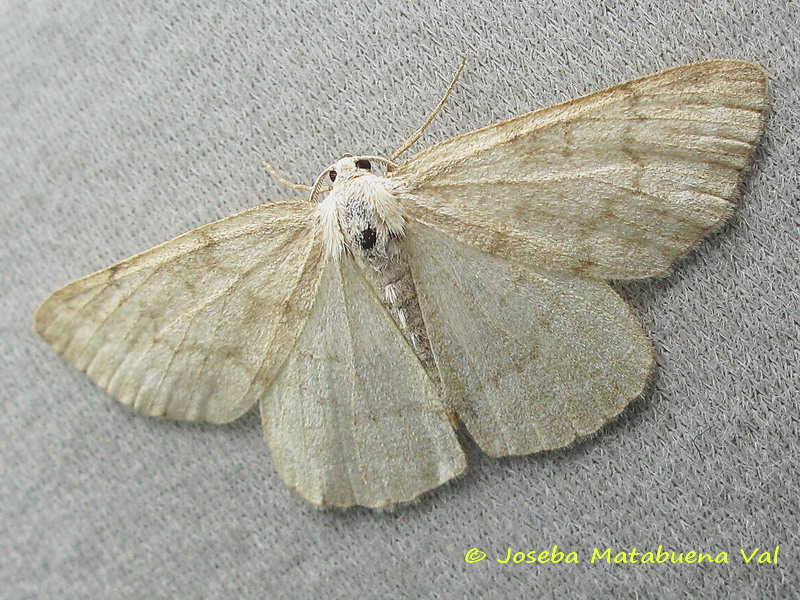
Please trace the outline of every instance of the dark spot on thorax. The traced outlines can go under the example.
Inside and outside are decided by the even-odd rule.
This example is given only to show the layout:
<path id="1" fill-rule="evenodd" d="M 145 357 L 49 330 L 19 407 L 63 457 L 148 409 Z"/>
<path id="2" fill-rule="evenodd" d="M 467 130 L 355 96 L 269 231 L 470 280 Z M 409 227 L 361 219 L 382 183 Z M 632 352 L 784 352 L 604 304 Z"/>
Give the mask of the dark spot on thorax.
<path id="1" fill-rule="evenodd" d="M 368 250 L 374 247 L 377 238 L 376 229 L 370 227 L 361 231 L 358 238 L 358 242 L 363 250 Z"/>

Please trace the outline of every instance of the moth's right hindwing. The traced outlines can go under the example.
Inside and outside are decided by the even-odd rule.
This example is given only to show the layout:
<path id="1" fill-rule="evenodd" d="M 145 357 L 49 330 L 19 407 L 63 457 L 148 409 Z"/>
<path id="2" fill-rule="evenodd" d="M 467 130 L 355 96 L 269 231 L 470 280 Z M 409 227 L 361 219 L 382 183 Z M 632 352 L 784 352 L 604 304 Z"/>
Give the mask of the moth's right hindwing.
<path id="1" fill-rule="evenodd" d="M 193 231 L 114 266 L 71 283 L 53 293 L 36 312 L 35 330 L 71 363 L 118 400 L 146 415 L 219 423 L 236 419 L 259 399 L 290 350 L 310 310 L 320 270 L 322 252 L 316 207 L 300 200 L 263 205 Z"/>
<path id="2" fill-rule="evenodd" d="M 276 466 L 283 480 L 315 505 L 383 507 L 410 500 L 460 474 L 466 466 L 464 454 L 452 428 L 438 390 L 352 258 L 345 252 L 338 261 L 329 259 L 321 279 L 316 303 L 296 346 L 262 402 L 262 425 Z"/>

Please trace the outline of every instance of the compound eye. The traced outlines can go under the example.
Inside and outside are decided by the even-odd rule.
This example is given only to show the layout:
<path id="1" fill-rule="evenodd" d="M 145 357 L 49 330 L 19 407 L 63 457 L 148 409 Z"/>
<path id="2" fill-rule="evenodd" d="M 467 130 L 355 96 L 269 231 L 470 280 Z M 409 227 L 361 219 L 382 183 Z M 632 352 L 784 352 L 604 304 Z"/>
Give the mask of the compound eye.
<path id="1" fill-rule="evenodd" d="M 335 170 L 331 170 L 329 173 L 329 177 L 332 183 L 335 182 L 337 176 L 337 172 Z"/>
<path id="2" fill-rule="evenodd" d="M 371 169 L 371 165 L 370 161 L 365 159 L 361 159 L 356 162 L 356 167 L 360 169 L 369 170 Z"/>

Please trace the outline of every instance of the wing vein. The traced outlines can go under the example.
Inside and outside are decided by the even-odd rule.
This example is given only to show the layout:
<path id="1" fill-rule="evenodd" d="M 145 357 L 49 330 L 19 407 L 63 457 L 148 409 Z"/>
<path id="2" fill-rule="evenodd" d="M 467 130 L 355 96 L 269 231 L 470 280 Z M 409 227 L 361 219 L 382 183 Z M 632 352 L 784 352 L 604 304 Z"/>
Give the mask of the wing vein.
<path id="1" fill-rule="evenodd" d="M 340 257 L 339 271 L 344 312 L 345 324 L 349 339 L 348 350 L 348 359 L 352 376 L 348 406 L 351 421 L 345 428 L 349 434 L 350 444 L 355 456 L 355 462 L 360 466 L 364 464 L 359 445 L 355 440 L 356 414 L 354 403 L 357 386 L 363 383 L 361 374 L 356 364 L 355 349 L 355 340 L 353 336 L 352 326 L 351 309 L 348 298 L 344 272 L 344 260 L 353 260 L 346 254 Z M 352 494 L 355 498 L 357 488 L 354 482 L 354 474 L 351 461 L 346 468 Z M 358 468 L 358 475 L 364 489 L 368 488 L 369 484 L 361 468 Z M 388 489 L 388 485 L 384 477 L 384 490 Z M 366 402 L 367 406 L 371 406 L 372 402 Z"/>
<path id="2" fill-rule="evenodd" d="M 290 299 L 295 295 L 300 285 L 303 273 L 307 270 L 313 254 L 313 251 L 318 240 L 315 236 L 312 242 L 309 243 L 306 252 L 305 257 L 299 266 L 296 272 L 295 283 L 292 289 L 292 293 L 287 296 Z M 301 338 L 305 331 L 306 324 L 304 324 L 299 333 L 292 348 L 286 348 L 283 354 L 283 359 L 281 363 L 275 365 L 273 380 L 269 382 L 264 391 L 276 380 L 286 364 L 289 356 L 293 352 L 298 340 Z M 244 398 L 249 394 L 255 384 L 271 354 L 269 351 L 269 344 L 264 344 L 265 352 L 262 360 L 251 378 L 247 389 L 243 395 Z M 313 310 L 313 306 L 318 300 L 316 292 L 323 267 L 317 264 L 318 271 L 316 280 L 314 283 L 315 288 L 314 299 L 311 310 Z"/>

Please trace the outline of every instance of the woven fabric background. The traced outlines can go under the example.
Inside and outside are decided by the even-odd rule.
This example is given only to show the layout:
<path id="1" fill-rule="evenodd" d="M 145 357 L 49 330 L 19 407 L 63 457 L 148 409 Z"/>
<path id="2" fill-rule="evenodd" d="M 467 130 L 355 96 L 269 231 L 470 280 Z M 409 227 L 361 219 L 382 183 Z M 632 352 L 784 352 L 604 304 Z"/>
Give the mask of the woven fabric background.
<path id="1" fill-rule="evenodd" d="M 790 598 L 800 590 L 798 392 L 800 79 L 800 5 L 795 1 L 508 2 L 493 0 L 444 2 L 322 3 L 305 0 L 267 3 L 37 1 L 0 3 L 0 256 L 0 359 L 0 518 L 0 594 L 5 598 L 565 598 Z M 228 426 L 185 424 L 144 418 L 112 401 L 31 332 L 32 315 L 40 301 L 58 286 L 213 220 L 289 194 L 265 173 L 261 159 L 271 160 L 295 179 L 307 182 L 342 152 L 391 153 L 437 102 L 461 55 L 468 57 L 467 71 L 443 113 L 423 138 L 419 148 L 478 126 L 679 64 L 715 57 L 740 57 L 763 64 L 772 79 L 766 129 L 734 218 L 678 264 L 672 276 L 618 286 L 638 312 L 656 347 L 657 371 L 648 392 L 598 434 L 562 451 L 496 461 L 470 447 L 467 475 L 394 512 L 315 510 L 281 483 L 261 435 L 257 410 Z M 659 545 L 670 551 L 728 552 L 730 564 L 674 565 L 591 564 L 592 549 L 655 551 Z M 508 550 L 545 550 L 554 546 L 579 553 L 580 564 L 498 564 Z M 739 549 L 780 547 L 778 564 L 744 564 Z M 466 564 L 465 553 L 474 546 L 489 554 L 483 562 Z"/>

